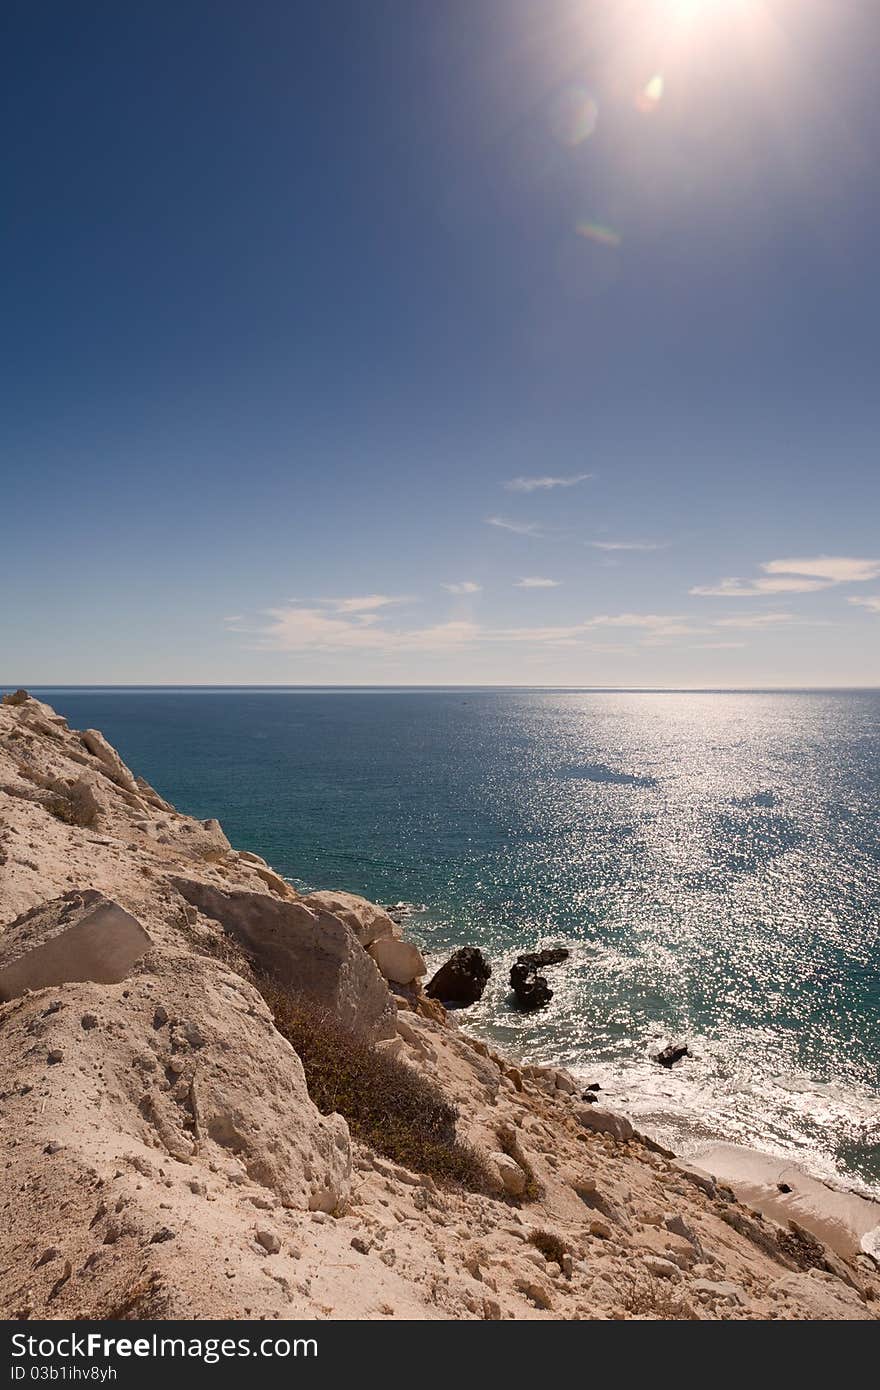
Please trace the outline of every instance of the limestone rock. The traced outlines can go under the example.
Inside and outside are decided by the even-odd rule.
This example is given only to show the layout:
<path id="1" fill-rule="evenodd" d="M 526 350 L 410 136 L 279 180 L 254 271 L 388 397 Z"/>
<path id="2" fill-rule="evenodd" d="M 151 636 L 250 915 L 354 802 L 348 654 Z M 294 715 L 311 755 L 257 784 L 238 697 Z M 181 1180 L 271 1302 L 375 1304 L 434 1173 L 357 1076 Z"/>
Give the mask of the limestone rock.
<path id="1" fill-rule="evenodd" d="M 420 951 L 411 943 L 391 937 L 380 937 L 369 946 L 369 952 L 385 979 L 401 985 L 409 985 L 427 972 L 427 967 Z"/>
<path id="2" fill-rule="evenodd" d="M 525 1193 L 527 1181 L 526 1174 L 517 1162 L 510 1156 L 503 1152 L 499 1151 L 489 1154 L 490 1159 L 497 1169 L 505 1191 L 512 1196 L 519 1197 Z"/>
<path id="3" fill-rule="evenodd" d="M 617 1141 L 624 1142 L 634 1137 L 633 1127 L 626 1117 L 608 1111 L 598 1105 L 594 1106 L 576 1106 L 573 1111 L 577 1121 L 583 1128 L 612 1135 Z"/>
<path id="4" fill-rule="evenodd" d="M 151 945 L 150 937 L 138 921 L 117 904 L 95 890 L 69 892 L 16 919 L 0 935 L 0 1001 L 16 998 L 24 992 L 69 982 L 91 981 L 102 984 L 117 983 L 126 977 L 136 962 L 143 957 Z"/>
<path id="5" fill-rule="evenodd" d="M 820 1320 L 871 1320 L 873 1316 L 859 1293 L 830 1274 L 815 1269 L 805 1273 L 791 1273 L 778 1280 L 773 1286 L 773 1291 L 802 1305 L 813 1318 Z"/>
<path id="6" fill-rule="evenodd" d="M 118 753 L 99 730 L 89 729 L 82 732 L 80 736 L 82 742 L 88 751 L 101 762 L 113 781 L 131 793 L 138 794 L 139 790 L 133 774 L 127 767 Z"/>
<path id="7" fill-rule="evenodd" d="M 332 913 L 349 926 L 362 946 L 367 948 L 377 939 L 396 936 L 395 923 L 384 909 L 355 894 L 339 891 L 319 891 L 307 895 L 303 900 L 307 906 L 313 906 Z"/>
<path id="8" fill-rule="evenodd" d="M 173 877 L 172 884 L 199 911 L 219 922 L 267 974 L 292 991 L 307 994 L 323 1003 L 343 1027 L 371 1040 L 393 1037 L 396 1031 L 396 1006 L 379 972 L 348 926 L 332 913 L 297 902 L 282 901 L 268 895 L 239 890 L 225 892 L 201 882 Z"/>
<path id="9" fill-rule="evenodd" d="M 259 878 L 271 889 L 284 899 L 292 901 L 298 900 L 298 895 L 291 885 L 273 870 L 271 868 L 258 865 L 254 865 L 254 869 Z"/>
<path id="10" fill-rule="evenodd" d="M 698 1279 L 693 1282 L 690 1287 L 693 1292 L 704 1296 L 713 1301 L 721 1301 L 731 1304 L 743 1304 L 746 1300 L 745 1292 L 742 1286 L 730 1281 L 712 1281 L 705 1279 Z"/>

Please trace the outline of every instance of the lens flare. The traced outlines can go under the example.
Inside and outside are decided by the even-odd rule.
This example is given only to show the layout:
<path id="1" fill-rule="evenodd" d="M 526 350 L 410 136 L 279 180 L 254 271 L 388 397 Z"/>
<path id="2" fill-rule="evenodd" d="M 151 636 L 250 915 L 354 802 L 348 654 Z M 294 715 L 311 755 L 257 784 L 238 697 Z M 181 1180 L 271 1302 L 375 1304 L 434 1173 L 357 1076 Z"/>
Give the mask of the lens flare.
<path id="1" fill-rule="evenodd" d="M 663 98 L 665 87 L 663 73 L 656 73 L 636 95 L 635 104 L 638 110 L 645 114 L 650 114 L 656 110 Z"/>
<path id="2" fill-rule="evenodd" d="M 622 235 L 615 229 L 597 222 L 582 221 L 577 224 L 576 230 L 578 235 L 600 245 L 615 248 L 621 245 Z"/>
<path id="3" fill-rule="evenodd" d="M 551 124 L 554 136 L 560 143 L 569 147 L 575 147 L 590 137 L 596 129 L 598 118 L 598 105 L 588 90 L 580 86 L 574 86 L 560 93 L 553 105 L 551 116 Z"/>

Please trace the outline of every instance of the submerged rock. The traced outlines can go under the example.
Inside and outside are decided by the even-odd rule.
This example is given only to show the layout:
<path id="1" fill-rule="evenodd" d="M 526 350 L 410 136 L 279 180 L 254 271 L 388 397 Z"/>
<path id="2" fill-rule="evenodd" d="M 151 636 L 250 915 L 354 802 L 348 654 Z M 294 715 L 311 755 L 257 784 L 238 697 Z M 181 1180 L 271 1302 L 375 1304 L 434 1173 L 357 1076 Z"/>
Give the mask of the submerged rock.
<path id="1" fill-rule="evenodd" d="M 447 1004 L 465 1006 L 472 1004 L 481 998 L 492 969 L 481 951 L 477 948 L 466 946 L 457 950 L 435 974 L 424 989 L 426 994 Z"/>
<path id="2" fill-rule="evenodd" d="M 666 1068 L 670 1068 L 683 1058 L 690 1055 L 687 1044 L 669 1044 L 654 1056 L 654 1060 Z"/>
<path id="3" fill-rule="evenodd" d="M 537 969 L 561 963 L 569 958 L 570 952 L 565 948 L 550 948 L 533 953 L 520 954 L 517 958 L 518 964 Z"/>
<path id="4" fill-rule="evenodd" d="M 549 1003 L 553 996 L 553 992 L 549 987 L 545 978 L 535 973 L 533 968 L 527 965 L 513 964 L 510 973 L 510 984 L 519 1007 L 524 1010 L 533 1011 Z"/>
<path id="5" fill-rule="evenodd" d="M 569 957 L 569 951 L 564 948 L 548 948 L 537 952 L 519 954 L 510 972 L 510 985 L 516 997 L 518 1006 L 523 1010 L 532 1011 L 549 1003 L 553 996 L 553 992 L 549 987 L 545 978 L 538 973 L 539 969 L 560 963 Z"/>

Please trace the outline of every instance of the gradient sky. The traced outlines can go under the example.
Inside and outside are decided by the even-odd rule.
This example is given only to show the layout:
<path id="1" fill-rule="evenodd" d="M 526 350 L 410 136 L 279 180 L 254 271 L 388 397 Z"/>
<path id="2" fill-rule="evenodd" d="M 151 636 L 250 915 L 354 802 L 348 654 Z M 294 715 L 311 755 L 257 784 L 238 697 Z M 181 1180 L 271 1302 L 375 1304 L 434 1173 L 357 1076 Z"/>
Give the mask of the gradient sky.
<path id="1" fill-rule="evenodd" d="M 880 510 L 877 268 L 880 8 L 868 0 L 291 0 L 13 4 L 6 4 L 2 83 L 6 227 L 0 539 L 0 680 L 9 683 L 477 683 L 675 685 L 880 684 Z"/>

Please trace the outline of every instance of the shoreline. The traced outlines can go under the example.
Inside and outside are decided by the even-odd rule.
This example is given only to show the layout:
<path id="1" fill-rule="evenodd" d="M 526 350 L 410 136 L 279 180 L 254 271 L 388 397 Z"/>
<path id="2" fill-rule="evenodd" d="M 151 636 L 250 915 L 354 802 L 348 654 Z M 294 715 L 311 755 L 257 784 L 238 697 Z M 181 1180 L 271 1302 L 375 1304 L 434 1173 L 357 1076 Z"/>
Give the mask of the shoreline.
<path id="1" fill-rule="evenodd" d="M 217 821 L 186 817 L 131 771 L 97 730 L 78 731 L 23 691 L 0 705 L 0 1010 L 5 1042 L 0 1067 L 8 1196 L 0 1245 L 0 1302 L 14 1318 L 119 1316 L 184 1318 L 704 1320 L 876 1320 L 880 1306 L 880 1260 L 860 1251 L 846 1256 L 808 1233 L 809 1211 L 795 1230 L 741 1203 L 732 1191 L 636 1128 L 611 1098 L 584 1104 L 575 1078 L 561 1068 L 512 1065 L 512 1051 L 474 1038 L 420 988 L 425 962 L 380 907 L 347 893 L 301 896 L 256 853 L 234 849 Z M 320 1009 L 294 1046 L 290 1018 L 304 1000 Z M 326 1060 L 305 1060 L 314 1038 L 344 1036 Z M 446 1117 L 432 1153 L 420 1146 L 431 1113 Z M 277 1003 L 257 987 L 271 972 Z M 38 1186 L 38 1207 L 17 1197 Z M 364 1130 L 364 1107 L 381 1125 Z"/>

